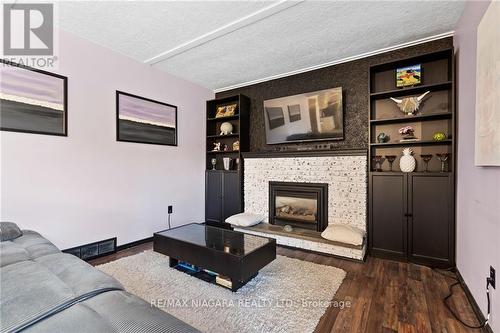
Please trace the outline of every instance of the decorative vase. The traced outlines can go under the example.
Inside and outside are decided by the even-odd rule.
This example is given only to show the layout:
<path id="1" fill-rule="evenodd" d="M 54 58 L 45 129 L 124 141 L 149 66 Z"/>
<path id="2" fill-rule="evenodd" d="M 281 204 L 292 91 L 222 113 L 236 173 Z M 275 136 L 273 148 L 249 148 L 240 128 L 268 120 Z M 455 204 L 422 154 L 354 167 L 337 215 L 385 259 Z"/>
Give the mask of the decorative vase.
<path id="1" fill-rule="evenodd" d="M 377 135 L 377 139 L 378 143 L 386 143 L 384 142 L 388 141 L 388 136 L 383 132 L 382 132 Z"/>
<path id="2" fill-rule="evenodd" d="M 402 172 L 412 172 L 415 170 L 416 164 L 416 160 L 412 155 L 413 151 L 409 148 L 405 148 L 403 151 L 403 155 L 400 159 L 400 168 Z"/>
<path id="3" fill-rule="evenodd" d="M 230 164 L 231 158 L 225 157 L 224 156 L 223 161 L 224 170 L 230 170 Z"/>

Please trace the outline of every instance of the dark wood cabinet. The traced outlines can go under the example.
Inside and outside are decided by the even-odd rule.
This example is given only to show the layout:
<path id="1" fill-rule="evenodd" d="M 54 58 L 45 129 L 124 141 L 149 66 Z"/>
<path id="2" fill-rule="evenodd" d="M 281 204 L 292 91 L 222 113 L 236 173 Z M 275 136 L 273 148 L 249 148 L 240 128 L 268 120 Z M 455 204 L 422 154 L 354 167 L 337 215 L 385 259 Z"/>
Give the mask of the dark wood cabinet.
<path id="1" fill-rule="evenodd" d="M 206 204 L 206 209 L 205 216 L 207 222 L 220 223 L 224 223 L 226 218 L 235 214 L 242 212 L 243 207 L 241 193 L 240 176 L 238 171 L 210 170 L 206 170 L 206 196 L 205 200 Z"/>
<path id="2" fill-rule="evenodd" d="M 371 245 L 372 253 L 377 253 L 383 256 L 406 258 L 407 246 L 407 224 L 406 222 L 407 218 L 405 215 L 407 211 L 407 192 L 406 179 L 404 174 L 401 173 L 397 174 L 388 174 L 384 175 L 372 174 L 372 178 L 369 196 L 371 198 L 370 213 L 372 219 L 371 223 L 373 226 L 370 231 Z"/>
<path id="3" fill-rule="evenodd" d="M 427 174 L 408 174 L 408 211 L 409 215 L 408 224 L 408 256 L 411 261 L 426 264 L 428 263 L 439 266 L 449 266 L 453 263 L 454 241 L 454 226 L 453 181 L 450 174 Z"/>
<path id="4" fill-rule="evenodd" d="M 451 173 L 425 173 L 371 172 L 370 177 L 370 228 L 369 233 L 371 254 L 387 258 L 408 260 L 416 263 L 439 267 L 447 267 L 454 266 L 454 218 L 453 177 Z"/>

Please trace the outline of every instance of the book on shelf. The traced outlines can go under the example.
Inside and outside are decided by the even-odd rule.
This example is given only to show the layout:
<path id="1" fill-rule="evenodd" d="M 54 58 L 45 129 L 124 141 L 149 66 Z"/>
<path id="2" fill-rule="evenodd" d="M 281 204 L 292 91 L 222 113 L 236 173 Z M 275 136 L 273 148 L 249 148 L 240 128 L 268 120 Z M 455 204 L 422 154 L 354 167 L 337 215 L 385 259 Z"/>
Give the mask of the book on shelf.
<path id="1" fill-rule="evenodd" d="M 223 276 L 220 275 L 216 276 L 216 283 L 223 286 L 228 288 L 232 288 L 232 283 L 230 279 L 230 278 Z"/>

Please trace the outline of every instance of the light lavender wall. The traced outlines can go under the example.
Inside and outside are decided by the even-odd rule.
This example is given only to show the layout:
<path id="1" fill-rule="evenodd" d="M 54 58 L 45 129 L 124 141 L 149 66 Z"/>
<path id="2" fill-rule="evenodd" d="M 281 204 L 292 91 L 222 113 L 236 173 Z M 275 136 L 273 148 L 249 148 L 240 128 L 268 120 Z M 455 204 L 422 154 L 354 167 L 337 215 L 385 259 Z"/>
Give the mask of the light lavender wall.
<path id="1" fill-rule="evenodd" d="M 151 68 L 122 55 L 65 32 L 60 33 L 60 67 L 57 72 L 68 77 L 68 137 L 62 137 L 6 132 L 1 132 L 1 219 L 17 222 L 24 228 L 37 230 L 62 249 L 106 238 L 117 236 L 119 245 L 152 236 L 153 232 L 166 228 L 167 205 L 174 205 L 173 225 L 204 221 L 204 164 L 205 101 L 214 97 L 212 91 Z M 115 90 L 120 90 L 178 106 L 178 147 L 120 142 L 116 142 L 115 109 Z"/>
<path id="2" fill-rule="evenodd" d="M 485 287 L 490 265 L 494 266 L 497 270 L 497 279 L 500 279 L 500 167 L 474 167 L 474 160 L 476 69 L 476 29 L 490 2 L 471 2 L 466 3 L 463 15 L 457 25 L 454 41 L 457 57 L 458 91 L 458 147 L 457 188 L 457 266 L 482 311 L 486 315 L 486 303 Z M 500 295 L 498 291 L 493 291 L 491 296 L 492 300 L 492 316 L 491 325 L 494 331 L 500 332 Z M 497 290 L 500 285 L 497 281 Z"/>

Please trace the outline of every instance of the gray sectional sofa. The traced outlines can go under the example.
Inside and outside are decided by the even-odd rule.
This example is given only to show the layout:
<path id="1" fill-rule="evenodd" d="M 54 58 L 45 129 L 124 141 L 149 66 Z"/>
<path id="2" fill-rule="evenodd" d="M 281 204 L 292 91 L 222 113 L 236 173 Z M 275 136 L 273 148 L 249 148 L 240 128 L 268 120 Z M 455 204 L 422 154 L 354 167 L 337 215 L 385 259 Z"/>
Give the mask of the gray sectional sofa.
<path id="1" fill-rule="evenodd" d="M 162 311 L 152 307 L 145 301 L 125 291 L 118 281 L 72 255 L 63 253 L 49 241 L 36 232 L 24 230 L 16 235 L 15 225 L 2 223 L 0 250 L 0 332 L 103 332 L 161 332 L 170 333 L 198 331 L 180 320 Z"/>

